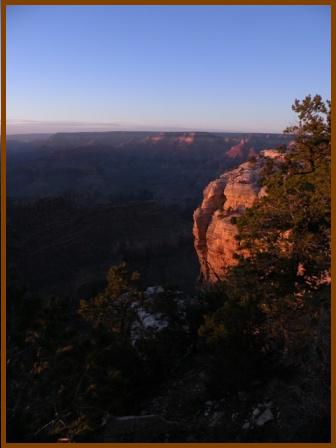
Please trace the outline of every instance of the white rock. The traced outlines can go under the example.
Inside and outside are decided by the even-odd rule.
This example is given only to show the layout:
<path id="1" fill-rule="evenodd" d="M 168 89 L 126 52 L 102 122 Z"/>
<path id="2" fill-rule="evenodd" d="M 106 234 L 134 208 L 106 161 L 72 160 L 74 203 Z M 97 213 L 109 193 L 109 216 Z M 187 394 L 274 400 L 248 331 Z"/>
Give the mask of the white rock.
<path id="1" fill-rule="evenodd" d="M 138 312 L 138 316 L 140 321 L 144 327 L 144 328 L 148 328 L 151 327 L 160 330 L 168 326 L 168 322 L 159 314 L 150 314 L 143 310 L 139 310 Z"/>
<path id="2" fill-rule="evenodd" d="M 254 409 L 252 413 L 253 418 L 254 417 L 257 417 L 260 413 L 261 412 L 259 408 L 258 407 Z"/>
<path id="3" fill-rule="evenodd" d="M 266 423 L 274 419 L 274 417 L 272 411 L 268 408 L 257 418 L 256 422 L 257 426 L 262 426 Z"/>
<path id="4" fill-rule="evenodd" d="M 165 292 L 162 286 L 158 285 L 159 286 L 152 286 L 148 287 L 144 293 L 145 297 L 149 298 L 150 296 Z"/>
<path id="5" fill-rule="evenodd" d="M 134 347 L 138 341 L 146 338 L 146 330 L 150 329 L 153 331 L 159 331 L 169 326 L 169 323 L 167 319 L 159 313 L 151 313 L 141 308 L 136 310 L 137 316 L 137 320 L 133 324 L 131 330 L 131 343 Z"/>

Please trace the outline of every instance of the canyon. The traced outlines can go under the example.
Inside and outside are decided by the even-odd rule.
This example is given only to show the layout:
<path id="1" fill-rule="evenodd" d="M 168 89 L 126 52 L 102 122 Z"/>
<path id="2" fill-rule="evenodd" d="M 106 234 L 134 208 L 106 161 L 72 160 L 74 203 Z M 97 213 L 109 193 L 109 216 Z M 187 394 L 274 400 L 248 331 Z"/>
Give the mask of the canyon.
<path id="1" fill-rule="evenodd" d="M 7 138 L 7 165 L 8 197 L 23 200 L 33 200 L 45 197 L 66 196 L 74 197 L 90 204 L 95 203 L 125 202 L 153 199 L 165 204 L 188 205 L 197 206 L 205 185 L 224 171 L 234 167 L 266 148 L 288 143 L 289 137 L 279 134 L 242 134 L 199 132 L 109 132 L 85 133 L 60 133 L 45 137 L 37 136 L 35 140 L 31 137 L 14 135 Z"/>
<path id="2" fill-rule="evenodd" d="M 198 259 L 193 243 L 193 213 L 200 202 L 204 187 L 223 172 L 234 168 L 267 148 L 287 144 L 291 137 L 278 134 L 264 134 L 184 132 L 85 132 L 81 133 L 60 133 L 52 135 L 15 135 L 7 137 L 8 225 L 8 270 L 15 284 L 21 283 L 33 291 L 49 294 L 66 294 L 77 297 L 89 297 L 96 293 L 104 282 L 106 270 L 112 265 L 125 261 L 134 269 L 138 269 L 145 284 L 177 285 L 187 290 L 193 289 L 199 272 Z"/>

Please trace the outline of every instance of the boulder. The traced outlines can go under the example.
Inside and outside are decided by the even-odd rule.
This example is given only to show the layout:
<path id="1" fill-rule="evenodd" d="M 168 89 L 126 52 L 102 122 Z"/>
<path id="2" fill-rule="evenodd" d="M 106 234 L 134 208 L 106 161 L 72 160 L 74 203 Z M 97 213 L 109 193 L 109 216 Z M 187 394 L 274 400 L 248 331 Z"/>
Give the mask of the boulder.
<path id="1" fill-rule="evenodd" d="M 164 440 L 167 434 L 176 428 L 176 423 L 167 420 L 163 417 L 159 415 L 130 415 L 132 416 L 112 417 L 106 420 L 104 442 L 128 441 L 137 442 Z"/>
<path id="2" fill-rule="evenodd" d="M 258 427 L 262 426 L 270 421 L 274 420 L 274 416 L 272 412 L 269 408 L 266 408 L 257 418 L 255 422 Z"/>

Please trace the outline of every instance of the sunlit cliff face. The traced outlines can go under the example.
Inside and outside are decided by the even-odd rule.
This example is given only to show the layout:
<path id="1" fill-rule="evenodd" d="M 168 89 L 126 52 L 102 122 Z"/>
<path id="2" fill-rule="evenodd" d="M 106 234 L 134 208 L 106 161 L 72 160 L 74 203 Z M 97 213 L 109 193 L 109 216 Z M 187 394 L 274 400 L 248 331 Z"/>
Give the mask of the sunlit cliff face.
<path id="1" fill-rule="evenodd" d="M 254 148 L 251 144 L 248 138 L 243 138 L 239 143 L 231 147 L 227 154 L 228 157 L 234 159 L 241 157 L 243 157 L 247 153 L 248 157 L 255 156 L 256 152 Z"/>
<path id="2" fill-rule="evenodd" d="M 228 268 L 238 263 L 234 255 L 237 251 L 242 255 L 247 254 L 241 250 L 235 237 L 238 233 L 237 226 L 232 222 L 232 218 L 240 215 L 254 204 L 257 199 L 267 194 L 265 188 L 260 186 L 260 173 L 266 159 L 270 158 L 281 164 L 284 155 L 275 150 L 266 150 L 261 152 L 261 156 L 254 161 L 243 163 L 236 169 L 227 172 L 209 184 L 204 191 L 203 203 L 194 211 L 194 223 L 193 230 L 195 247 L 200 263 L 202 280 L 212 283 L 225 278 Z"/>
<path id="3" fill-rule="evenodd" d="M 159 143 L 165 139 L 169 141 L 169 143 L 174 144 L 179 144 L 190 145 L 194 143 L 196 132 L 184 133 L 180 135 L 175 135 L 171 136 L 168 134 L 163 132 L 156 135 L 146 137 L 145 141 L 149 142 L 154 143 L 154 144 Z"/>

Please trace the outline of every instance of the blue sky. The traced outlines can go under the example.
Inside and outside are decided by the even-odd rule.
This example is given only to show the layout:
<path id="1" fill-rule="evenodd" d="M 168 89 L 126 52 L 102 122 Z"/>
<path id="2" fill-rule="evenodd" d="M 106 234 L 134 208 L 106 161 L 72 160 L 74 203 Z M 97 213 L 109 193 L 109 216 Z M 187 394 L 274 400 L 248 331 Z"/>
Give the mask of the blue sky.
<path id="1" fill-rule="evenodd" d="M 8 132 L 44 132 L 80 130 L 130 129 L 167 130 L 179 129 L 263 132 L 280 132 L 295 119 L 290 109 L 294 99 L 317 93 L 330 99 L 330 6 L 7 6 L 7 106 Z"/>

